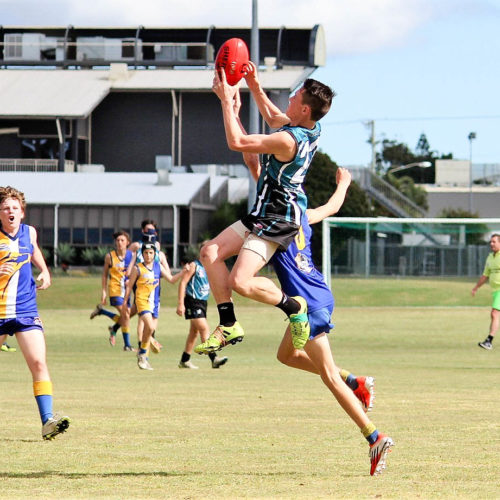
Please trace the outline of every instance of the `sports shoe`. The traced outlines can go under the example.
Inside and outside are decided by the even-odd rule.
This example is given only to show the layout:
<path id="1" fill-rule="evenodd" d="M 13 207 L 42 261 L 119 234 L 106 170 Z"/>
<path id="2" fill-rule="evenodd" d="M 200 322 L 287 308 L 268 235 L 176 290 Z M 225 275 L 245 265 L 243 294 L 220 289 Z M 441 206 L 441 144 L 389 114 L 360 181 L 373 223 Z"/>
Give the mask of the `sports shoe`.
<path id="1" fill-rule="evenodd" d="M 486 338 L 483 342 L 479 342 L 478 345 L 478 346 L 483 348 L 487 350 L 491 350 L 492 348 L 492 342 L 487 339 Z"/>
<path id="2" fill-rule="evenodd" d="M 153 337 L 151 337 L 150 340 L 150 347 L 152 352 L 158 354 L 161 350 L 164 347 Z"/>
<path id="3" fill-rule="evenodd" d="M 393 440 L 389 437 L 383 434 L 379 433 L 377 441 L 374 444 L 370 445 L 369 455 L 371 464 L 370 473 L 371 476 L 381 474 L 386 467 L 386 462 L 387 454 L 391 451 L 390 449 L 394 444 Z"/>
<path id="4" fill-rule="evenodd" d="M 4 352 L 15 352 L 18 350 L 14 347 L 10 347 L 7 343 L 5 343 L 1 345 L 0 350 Z"/>
<path id="5" fill-rule="evenodd" d="M 140 369 L 147 370 L 153 370 L 149 362 L 149 360 L 146 354 L 138 354 L 137 357 L 137 363 Z"/>
<path id="6" fill-rule="evenodd" d="M 109 342 L 112 347 L 114 347 L 116 343 L 116 333 L 113 329 L 113 326 L 109 326 L 108 329 L 110 335 L 109 338 Z"/>
<path id="7" fill-rule="evenodd" d="M 195 365 L 189 360 L 185 362 L 179 362 L 178 366 L 179 368 L 190 369 L 198 369 L 199 367 Z"/>
<path id="8" fill-rule="evenodd" d="M 97 304 L 95 308 L 91 313 L 90 315 L 90 319 L 92 319 L 97 316 L 100 315 L 103 308 L 104 307 L 100 304 Z"/>
<path id="9" fill-rule="evenodd" d="M 212 362 L 212 368 L 214 369 L 218 369 L 219 367 L 225 365 L 228 360 L 228 358 L 227 357 L 223 357 L 221 358 L 215 357 Z"/>
<path id="10" fill-rule="evenodd" d="M 304 298 L 300 296 L 291 297 L 300 304 L 300 309 L 298 313 L 289 315 L 291 329 L 292 341 L 294 348 L 298 349 L 302 349 L 309 339 L 310 329 L 307 313 L 307 304 Z"/>
<path id="11" fill-rule="evenodd" d="M 201 354 L 206 354 L 220 350 L 228 344 L 235 344 L 242 341 L 244 336 L 244 331 L 239 323 L 235 322 L 231 327 L 219 325 L 204 343 L 198 345 L 194 348 L 194 352 Z"/>
<path id="12" fill-rule="evenodd" d="M 123 347 L 123 351 L 132 352 L 136 352 L 136 348 L 135 350 L 132 346 L 129 345 L 127 345 Z"/>
<path id="13" fill-rule="evenodd" d="M 42 427 L 42 436 L 44 440 L 50 440 L 54 439 L 57 435 L 65 432 L 68 428 L 70 423 L 70 419 L 66 416 L 62 416 L 62 417 L 56 414 L 45 422 Z"/>
<path id="14" fill-rule="evenodd" d="M 374 391 L 374 377 L 355 377 L 358 384 L 358 388 L 353 391 L 355 395 L 359 400 L 365 412 L 367 412 L 371 410 L 373 406 L 373 402 L 375 398 Z"/>

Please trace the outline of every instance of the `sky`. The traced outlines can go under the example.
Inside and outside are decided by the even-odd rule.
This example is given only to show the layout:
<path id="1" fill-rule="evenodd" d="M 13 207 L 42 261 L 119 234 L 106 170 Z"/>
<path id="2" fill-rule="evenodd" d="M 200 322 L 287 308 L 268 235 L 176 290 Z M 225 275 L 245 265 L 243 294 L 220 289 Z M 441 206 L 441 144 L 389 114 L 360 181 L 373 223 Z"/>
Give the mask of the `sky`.
<path id="1" fill-rule="evenodd" d="M 312 76 L 332 87 L 337 93 L 331 111 L 321 121 L 323 129 L 320 148 L 341 166 L 368 165 L 371 160 L 370 131 L 366 122 L 374 121 L 376 142 L 386 139 L 406 143 L 413 151 L 421 134 L 425 133 L 432 150 L 440 154 L 452 153 L 456 159 L 472 159 L 473 163 L 500 163 L 500 34 L 500 0 L 258 0 L 258 22 L 261 27 L 311 27 L 320 23 L 325 30 L 327 47 L 327 65 L 316 70 Z M 0 0 L 1 22 L 3 26 L 90 26 L 203 27 L 211 25 L 218 27 L 250 27 L 252 22 L 252 0 L 101 0 L 95 3 L 75 0 Z M 476 140 L 468 140 L 469 132 L 476 132 Z"/>

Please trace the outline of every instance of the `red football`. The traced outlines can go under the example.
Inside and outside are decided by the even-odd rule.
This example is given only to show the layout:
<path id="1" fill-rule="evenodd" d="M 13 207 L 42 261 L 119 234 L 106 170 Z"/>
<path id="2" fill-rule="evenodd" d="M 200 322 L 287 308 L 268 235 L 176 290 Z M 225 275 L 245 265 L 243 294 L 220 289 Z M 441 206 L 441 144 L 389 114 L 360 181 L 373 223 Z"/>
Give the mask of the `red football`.
<path id="1" fill-rule="evenodd" d="M 244 75 L 247 70 L 247 66 L 249 61 L 249 54 L 247 46 L 244 41 L 238 38 L 231 38 L 224 43 L 220 48 L 215 59 L 215 65 L 216 69 L 223 69 L 225 73 L 227 81 L 229 85 L 234 85 L 238 83 Z"/>

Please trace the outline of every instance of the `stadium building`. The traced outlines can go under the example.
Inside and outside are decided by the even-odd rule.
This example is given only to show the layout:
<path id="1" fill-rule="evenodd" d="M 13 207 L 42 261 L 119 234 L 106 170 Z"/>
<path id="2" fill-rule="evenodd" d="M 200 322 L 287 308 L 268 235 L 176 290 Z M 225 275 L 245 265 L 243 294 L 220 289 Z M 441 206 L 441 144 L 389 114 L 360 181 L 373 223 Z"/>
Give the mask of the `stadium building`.
<path id="1" fill-rule="evenodd" d="M 211 90 L 215 55 L 224 41 L 234 37 L 242 38 L 250 46 L 251 29 L 245 28 L 146 28 L 85 28 L 67 27 L 0 27 L 0 166 L 2 185 L 11 184 L 27 194 L 29 222 L 39 229 L 41 246 L 53 248 L 64 242 L 81 247 L 110 244 L 112 231 L 122 228 L 137 233 L 141 219 L 148 217 L 159 220 L 162 236 L 175 266 L 183 247 L 194 244 L 216 206 L 230 196 L 231 188 L 229 176 L 222 180 L 215 175 L 223 170 L 235 177 L 246 177 L 239 154 L 227 149 L 219 102 Z M 260 78 L 263 86 L 278 107 L 285 108 L 289 94 L 325 60 L 324 32 L 320 24 L 310 28 L 261 28 L 259 32 Z M 248 127 L 249 115 L 249 95 L 243 84 L 241 121 Z"/>

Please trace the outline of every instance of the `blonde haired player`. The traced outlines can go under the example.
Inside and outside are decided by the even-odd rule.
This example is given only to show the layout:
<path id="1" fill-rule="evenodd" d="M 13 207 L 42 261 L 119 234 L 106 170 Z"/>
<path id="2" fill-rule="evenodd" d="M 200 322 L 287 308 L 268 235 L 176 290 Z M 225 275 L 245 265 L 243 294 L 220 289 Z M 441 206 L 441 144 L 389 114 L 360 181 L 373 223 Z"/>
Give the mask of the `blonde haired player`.
<path id="1" fill-rule="evenodd" d="M 26 204 L 24 194 L 13 187 L 0 187 L 0 344 L 4 342 L 7 335 L 15 335 L 32 376 L 34 394 L 38 407 L 42 424 L 42 438 L 49 441 L 67 429 L 71 420 L 66 416 L 53 415 L 53 389 L 46 360 L 46 347 L 42 322 L 38 314 L 36 299 L 36 289 L 47 289 L 52 284 L 49 271 L 37 243 L 37 235 L 34 227 L 21 223 L 25 215 Z M 41 271 L 36 280 L 41 283 L 36 286 L 31 269 L 31 263 Z"/>

